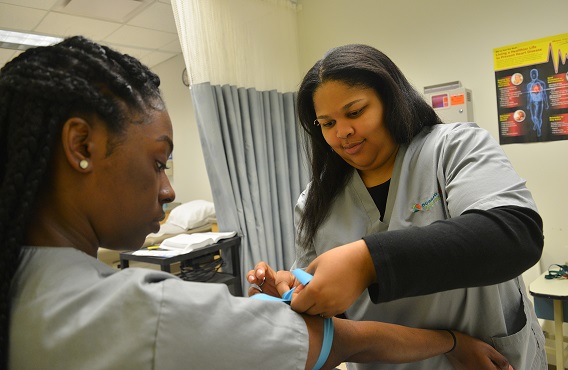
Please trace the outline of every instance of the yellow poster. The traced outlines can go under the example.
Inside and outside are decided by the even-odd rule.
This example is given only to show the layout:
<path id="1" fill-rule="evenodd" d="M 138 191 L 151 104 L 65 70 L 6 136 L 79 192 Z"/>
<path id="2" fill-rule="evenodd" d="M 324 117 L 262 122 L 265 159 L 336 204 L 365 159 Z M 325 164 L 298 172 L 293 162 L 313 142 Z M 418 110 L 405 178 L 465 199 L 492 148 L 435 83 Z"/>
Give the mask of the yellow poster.
<path id="1" fill-rule="evenodd" d="M 494 51 L 494 63 L 498 110 L 500 144 L 562 140 L 568 139 L 568 67 L 566 63 L 568 55 L 568 33 L 493 49 Z"/>

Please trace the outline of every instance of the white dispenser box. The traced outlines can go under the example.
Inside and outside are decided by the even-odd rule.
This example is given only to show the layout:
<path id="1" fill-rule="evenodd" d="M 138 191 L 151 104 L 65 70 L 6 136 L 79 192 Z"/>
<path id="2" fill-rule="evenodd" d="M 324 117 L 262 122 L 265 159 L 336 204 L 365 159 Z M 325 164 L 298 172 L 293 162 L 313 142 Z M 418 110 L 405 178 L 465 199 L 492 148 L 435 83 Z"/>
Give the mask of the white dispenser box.
<path id="1" fill-rule="evenodd" d="M 424 96 L 426 100 L 434 109 L 444 123 L 461 122 L 472 122 L 473 118 L 472 97 L 471 90 L 462 87 L 460 80 L 452 82 L 428 86 L 424 87 Z"/>

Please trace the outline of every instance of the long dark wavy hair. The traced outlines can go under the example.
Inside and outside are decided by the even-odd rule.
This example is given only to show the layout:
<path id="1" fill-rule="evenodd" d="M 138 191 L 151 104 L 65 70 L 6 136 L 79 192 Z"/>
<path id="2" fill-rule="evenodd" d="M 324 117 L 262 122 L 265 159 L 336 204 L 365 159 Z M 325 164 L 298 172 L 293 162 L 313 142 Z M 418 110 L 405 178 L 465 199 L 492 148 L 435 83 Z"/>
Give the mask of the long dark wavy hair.
<path id="1" fill-rule="evenodd" d="M 136 59 L 95 43 L 83 37 L 75 36 L 64 40 L 56 45 L 29 49 L 4 66 L 0 71 L 0 244 L 2 251 L 0 262 L 0 368 L 6 368 L 8 361 L 10 302 L 10 287 L 13 276 L 18 267 L 21 247 L 25 237 L 28 224 L 40 191 L 49 175 L 49 168 L 54 147 L 61 134 L 62 126 L 67 119 L 74 115 L 97 116 L 105 122 L 109 131 L 119 137 L 128 124 L 141 122 L 131 118 L 133 114 L 141 113 L 150 108 L 161 109 L 163 105 L 159 89 L 160 79 Z"/>
<path id="2" fill-rule="evenodd" d="M 307 134 L 305 144 L 311 166 L 311 180 L 303 216 L 299 222 L 298 241 L 305 249 L 311 246 L 319 227 L 327 217 L 334 199 L 346 185 L 354 169 L 338 155 L 330 149 L 323 136 L 320 127 L 313 124 L 316 117 L 313 100 L 314 92 L 324 83 L 330 81 L 338 81 L 353 87 L 357 86 L 374 89 L 382 101 L 384 108 L 384 121 L 395 142 L 399 144 L 409 144 L 412 140 L 424 127 L 442 123 L 433 109 L 411 85 L 397 66 L 382 52 L 370 46 L 358 44 L 351 44 L 332 49 L 307 72 L 300 86 L 297 99 L 297 105 L 300 124 Z"/>

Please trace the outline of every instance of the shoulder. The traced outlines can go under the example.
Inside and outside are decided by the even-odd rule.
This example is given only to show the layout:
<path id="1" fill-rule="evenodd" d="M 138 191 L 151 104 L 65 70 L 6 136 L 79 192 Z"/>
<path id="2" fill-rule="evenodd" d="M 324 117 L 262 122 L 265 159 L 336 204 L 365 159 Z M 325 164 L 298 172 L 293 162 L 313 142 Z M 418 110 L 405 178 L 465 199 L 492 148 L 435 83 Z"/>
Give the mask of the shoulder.
<path id="1" fill-rule="evenodd" d="M 452 135 L 461 134 L 465 135 L 472 134 L 479 132 L 487 132 L 486 130 L 481 128 L 474 122 L 457 122 L 453 123 L 449 123 L 439 124 L 425 128 L 424 133 L 426 138 L 441 137 Z"/>
<path id="2" fill-rule="evenodd" d="M 423 146 L 437 148 L 441 150 L 448 147 L 475 146 L 481 144 L 484 146 L 491 146 L 498 147 L 498 143 L 488 131 L 480 127 L 475 122 L 458 122 L 454 123 L 440 124 L 425 128 L 412 142 L 411 146 L 419 147 Z"/>

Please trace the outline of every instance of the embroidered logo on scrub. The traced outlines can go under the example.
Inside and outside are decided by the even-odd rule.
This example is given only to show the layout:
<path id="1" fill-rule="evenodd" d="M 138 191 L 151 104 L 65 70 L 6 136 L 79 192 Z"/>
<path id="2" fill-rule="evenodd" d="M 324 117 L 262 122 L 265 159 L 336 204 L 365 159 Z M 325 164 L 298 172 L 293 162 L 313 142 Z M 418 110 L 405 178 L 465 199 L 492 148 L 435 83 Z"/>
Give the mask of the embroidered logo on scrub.
<path id="1" fill-rule="evenodd" d="M 440 201 L 440 195 L 436 191 L 428 200 L 422 203 L 421 204 L 417 203 L 412 206 L 412 209 L 413 213 L 419 212 L 422 211 L 427 211 L 431 208 L 438 202 Z"/>

